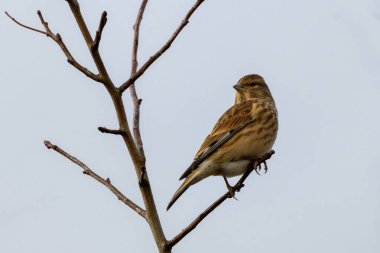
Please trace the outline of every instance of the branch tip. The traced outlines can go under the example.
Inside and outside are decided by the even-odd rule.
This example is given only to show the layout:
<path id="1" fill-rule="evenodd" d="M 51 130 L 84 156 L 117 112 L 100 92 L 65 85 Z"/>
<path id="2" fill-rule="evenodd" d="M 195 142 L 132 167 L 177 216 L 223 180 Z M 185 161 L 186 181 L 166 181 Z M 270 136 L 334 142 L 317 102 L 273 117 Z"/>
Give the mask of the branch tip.
<path id="1" fill-rule="evenodd" d="M 53 145 L 50 141 L 46 140 L 45 139 L 44 144 L 46 147 L 46 148 L 51 149 L 55 149 L 56 147 L 56 145 Z"/>
<path id="2" fill-rule="evenodd" d="M 5 13 L 13 22 L 14 22 L 18 25 L 27 29 L 30 30 L 40 33 L 47 35 L 47 33 L 41 30 L 34 28 L 31 27 L 23 24 L 10 15 L 6 10 Z"/>
<path id="3" fill-rule="evenodd" d="M 105 133 L 117 135 L 125 135 L 125 132 L 122 130 L 114 130 L 103 127 L 98 127 L 98 129 L 101 133 Z"/>
<path id="4" fill-rule="evenodd" d="M 98 50 L 103 30 L 107 22 L 107 12 L 105 11 L 103 11 L 99 24 L 98 30 L 96 32 L 95 38 L 92 44 L 91 49 L 94 52 Z"/>

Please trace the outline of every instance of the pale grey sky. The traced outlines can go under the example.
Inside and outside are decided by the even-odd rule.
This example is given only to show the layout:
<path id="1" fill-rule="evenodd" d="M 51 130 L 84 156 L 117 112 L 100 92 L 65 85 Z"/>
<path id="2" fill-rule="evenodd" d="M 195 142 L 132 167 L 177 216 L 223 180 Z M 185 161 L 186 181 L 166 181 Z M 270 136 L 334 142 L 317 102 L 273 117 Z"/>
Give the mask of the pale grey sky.
<path id="1" fill-rule="evenodd" d="M 143 98 L 141 123 L 150 177 L 164 229 L 168 238 L 173 237 L 226 189 L 221 178 L 210 178 L 198 184 L 186 193 L 169 212 L 164 211 L 169 199 L 179 185 L 178 178 L 190 163 L 199 146 L 218 118 L 233 102 L 234 91 L 232 87 L 241 76 L 252 73 L 264 75 L 276 100 L 280 117 L 279 136 L 274 148 L 277 154 L 269 161 L 270 170 L 266 175 L 250 177 L 244 189 L 236 196 L 240 201 L 228 200 L 175 248 L 173 252 L 218 252 L 303 253 L 332 252 L 373 253 L 380 252 L 380 113 L 380 3 L 374 0 L 286 1 L 214 0 L 205 2 L 193 16 L 190 23 L 165 55 L 156 62 L 137 83 L 138 94 Z M 20 28 L 3 15 L 0 20 L 2 90 L 0 97 L 1 132 L 0 163 L 2 178 L 0 186 L 0 251 L 12 253 L 31 252 L 94 252 L 156 252 L 154 242 L 144 221 L 120 202 L 103 186 L 83 175 L 78 167 L 43 146 L 43 140 L 48 139 L 79 158 L 104 177 L 108 177 L 124 192 L 138 203 L 142 203 L 136 184 L 135 174 L 121 138 L 98 133 L 97 126 L 116 127 L 116 120 L 110 99 L 102 86 L 88 79 L 69 65 L 58 46 L 44 36 Z M 107 9 L 108 21 L 101 44 L 101 53 L 114 81 L 121 84 L 129 75 L 133 24 L 139 1 L 99 1 L 81 0 L 82 12 L 92 32 L 96 30 L 101 12 Z M 41 28 L 35 10 L 41 9 L 52 30 L 60 33 L 77 60 L 90 68 L 95 69 L 66 1 L 20 1 L 0 0 L 2 14 L 5 9 L 27 24 Z M 141 28 L 140 59 L 141 64 L 166 41 L 194 1 L 149 1 Z M 130 110 L 130 100 L 126 93 L 126 104 Z"/>

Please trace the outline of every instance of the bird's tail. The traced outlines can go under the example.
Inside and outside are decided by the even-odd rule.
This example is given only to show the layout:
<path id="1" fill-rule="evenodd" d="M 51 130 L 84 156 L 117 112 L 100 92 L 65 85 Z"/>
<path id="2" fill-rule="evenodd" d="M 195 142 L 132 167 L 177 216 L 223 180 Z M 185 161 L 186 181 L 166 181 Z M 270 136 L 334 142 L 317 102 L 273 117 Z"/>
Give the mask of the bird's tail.
<path id="1" fill-rule="evenodd" d="M 194 177 L 192 176 L 188 176 L 182 184 L 174 194 L 167 207 L 167 210 L 171 209 L 170 208 L 184 192 L 195 182 L 193 182 Z"/>

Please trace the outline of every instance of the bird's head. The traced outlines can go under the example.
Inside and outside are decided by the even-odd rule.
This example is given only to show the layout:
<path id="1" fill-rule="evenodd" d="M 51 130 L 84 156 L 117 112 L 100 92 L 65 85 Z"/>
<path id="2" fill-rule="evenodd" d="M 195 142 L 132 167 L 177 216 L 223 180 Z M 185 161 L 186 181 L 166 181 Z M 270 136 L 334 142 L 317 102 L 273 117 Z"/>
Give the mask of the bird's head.
<path id="1" fill-rule="evenodd" d="M 268 87 L 263 78 L 259 75 L 255 74 L 250 74 L 252 75 L 247 75 L 241 78 L 236 85 L 232 87 L 237 91 L 235 103 L 240 103 L 254 98 L 271 99 L 272 99 L 272 96 Z"/>

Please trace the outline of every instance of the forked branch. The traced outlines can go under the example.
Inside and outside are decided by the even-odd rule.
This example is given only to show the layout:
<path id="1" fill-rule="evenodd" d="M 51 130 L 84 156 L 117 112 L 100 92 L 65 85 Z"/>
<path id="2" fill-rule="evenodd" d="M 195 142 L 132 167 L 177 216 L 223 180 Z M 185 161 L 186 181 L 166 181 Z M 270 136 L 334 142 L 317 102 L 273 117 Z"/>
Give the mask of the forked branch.
<path id="1" fill-rule="evenodd" d="M 188 234 L 195 229 L 198 224 L 205 218 L 214 210 L 227 199 L 232 197 L 230 192 L 228 191 L 212 204 L 203 212 L 192 222 L 176 236 L 168 242 L 168 247 L 172 248 L 175 245 L 180 241 Z M 247 170 L 236 184 L 232 187 L 233 193 L 240 191 L 240 189 L 244 187 L 244 182 L 251 173 L 251 172 L 256 171 L 258 167 L 261 163 L 265 164 L 266 160 L 270 159 L 275 152 L 272 150 L 261 158 L 257 160 L 250 163 Z"/>
<path id="2" fill-rule="evenodd" d="M 95 64 L 97 68 L 102 79 L 102 82 L 105 86 L 111 95 L 115 95 L 115 88 L 106 68 L 100 55 L 98 50 L 93 50 L 94 42 L 86 23 L 82 15 L 79 4 L 77 0 L 66 0 L 71 10 L 79 28 L 86 43 Z M 100 23 L 100 27 L 102 30 L 106 22 L 106 13 L 103 13 Z M 100 41 L 100 37 L 98 40 Z"/>
<path id="3" fill-rule="evenodd" d="M 172 35 L 166 43 L 152 56 L 148 59 L 138 71 L 119 87 L 120 92 L 123 92 L 139 78 L 150 66 L 152 64 L 168 49 L 179 34 L 183 29 L 189 22 L 189 20 L 192 15 L 196 10 L 205 0 L 197 0 L 195 4 L 193 5 Z"/>
<path id="4" fill-rule="evenodd" d="M 45 35 L 55 41 L 60 47 L 63 52 L 67 58 L 68 63 L 69 63 L 81 72 L 90 78 L 98 82 L 102 82 L 102 80 L 100 76 L 92 72 L 77 62 L 68 49 L 63 41 L 63 40 L 59 33 L 55 34 L 51 31 L 49 27 L 47 22 L 44 19 L 42 15 L 41 11 L 37 11 L 37 13 L 42 24 L 45 30 L 45 31 L 40 30 L 23 24 L 14 18 L 7 12 L 4 13 L 13 21 L 17 24 L 29 30 L 44 34 Z"/>
<path id="5" fill-rule="evenodd" d="M 145 219 L 146 219 L 146 211 L 140 207 L 131 200 L 128 198 L 117 189 L 111 182 L 109 178 L 104 179 L 100 176 L 94 172 L 85 164 L 75 157 L 69 154 L 60 148 L 56 145 L 53 144 L 48 141 L 44 141 L 45 146 L 49 149 L 52 149 L 76 164 L 83 169 L 83 174 L 87 175 L 93 178 L 97 181 L 105 186 L 121 201 L 128 206 L 138 214 Z"/>

